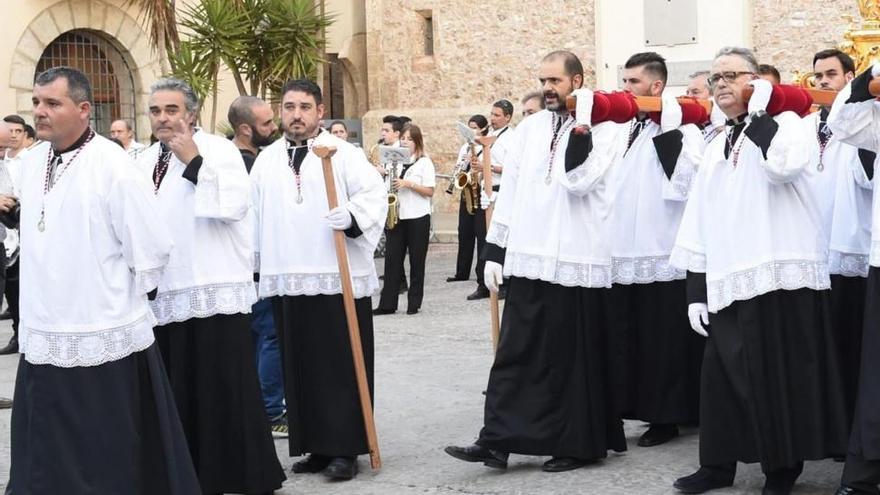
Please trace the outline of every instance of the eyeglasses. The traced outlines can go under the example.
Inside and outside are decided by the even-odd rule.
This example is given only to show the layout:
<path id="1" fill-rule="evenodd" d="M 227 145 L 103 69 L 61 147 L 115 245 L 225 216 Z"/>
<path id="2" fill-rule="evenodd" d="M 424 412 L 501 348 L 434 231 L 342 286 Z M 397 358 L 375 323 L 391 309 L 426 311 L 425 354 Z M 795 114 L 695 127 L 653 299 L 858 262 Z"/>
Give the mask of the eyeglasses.
<path id="1" fill-rule="evenodd" d="M 715 86 L 722 78 L 726 83 L 730 84 L 734 83 L 740 76 L 745 75 L 754 75 L 754 73 L 750 71 L 726 71 L 724 72 L 711 74 L 708 78 L 708 84 L 711 86 Z"/>

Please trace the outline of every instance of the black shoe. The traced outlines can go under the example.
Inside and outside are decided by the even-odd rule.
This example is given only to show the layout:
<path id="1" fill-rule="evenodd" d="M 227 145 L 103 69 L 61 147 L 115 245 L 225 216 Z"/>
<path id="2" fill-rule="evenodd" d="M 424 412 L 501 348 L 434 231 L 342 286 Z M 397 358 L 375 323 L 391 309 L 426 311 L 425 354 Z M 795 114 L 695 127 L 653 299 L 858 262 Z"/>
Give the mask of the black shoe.
<path id="1" fill-rule="evenodd" d="M 489 298 L 490 294 L 488 289 L 484 286 L 479 286 L 475 291 L 465 298 L 470 301 L 484 299 Z"/>
<path id="2" fill-rule="evenodd" d="M 679 431 L 677 425 L 670 425 L 652 424 L 649 428 L 638 440 L 637 445 L 643 447 L 650 447 L 666 443 L 679 435 Z"/>
<path id="3" fill-rule="evenodd" d="M 295 462 L 292 466 L 290 471 L 296 474 L 309 473 L 317 473 L 323 471 L 330 463 L 332 458 L 313 454 L 309 454 L 305 459 Z"/>
<path id="4" fill-rule="evenodd" d="M 492 450 L 475 444 L 465 447 L 448 446 L 443 450 L 454 458 L 468 462 L 482 462 L 485 466 L 498 469 L 507 469 L 507 464 L 508 454 L 503 452 Z"/>
<path id="5" fill-rule="evenodd" d="M 0 320 L 7 320 L 12 319 L 12 316 L 9 310 L 8 309 L 1 313 L 0 314 Z"/>
<path id="6" fill-rule="evenodd" d="M 406 312 L 407 315 L 413 315 L 418 313 L 420 309 L 416 308 L 408 308 Z"/>
<path id="7" fill-rule="evenodd" d="M 723 475 L 705 467 L 701 467 L 698 471 L 688 476 L 683 477 L 676 480 L 673 485 L 676 489 L 683 493 L 692 494 L 700 494 L 711 490 L 733 486 L 733 477 Z"/>
<path id="8" fill-rule="evenodd" d="M 7 345 L 0 349 L 0 355 L 5 355 L 18 353 L 19 349 L 18 341 L 16 336 L 13 336 L 10 340 Z"/>
<path id="9" fill-rule="evenodd" d="M 397 311 L 396 310 L 392 310 L 380 308 L 377 308 L 372 311 L 373 316 L 374 315 L 384 315 L 393 314 Z"/>
<path id="10" fill-rule="evenodd" d="M 866 491 L 853 488 L 846 486 L 840 486 L 835 493 L 835 495 L 875 495 L 880 493 L 880 490 Z"/>
<path id="11" fill-rule="evenodd" d="M 596 461 L 585 460 L 569 457 L 554 457 L 544 463 L 542 467 L 542 471 L 547 472 L 563 472 L 578 469 Z"/>
<path id="12" fill-rule="evenodd" d="M 786 468 L 775 470 L 765 474 L 766 478 L 764 486 L 762 490 L 762 495 L 789 495 L 792 491 L 795 482 L 802 472 L 804 463 L 800 463 L 796 466 L 791 468 Z"/>
<path id="13" fill-rule="evenodd" d="M 5 397 L 0 397 L 0 409 L 9 409 L 13 407 L 13 400 Z"/>
<path id="14" fill-rule="evenodd" d="M 463 278 L 455 276 L 451 276 L 453 277 L 447 277 L 446 282 L 458 282 L 470 280 L 467 277 Z"/>
<path id="15" fill-rule="evenodd" d="M 323 472 L 327 477 L 336 480 L 345 481 L 353 479 L 358 473 L 358 466 L 356 458 L 344 457 L 337 457 L 332 459 L 329 464 Z"/>

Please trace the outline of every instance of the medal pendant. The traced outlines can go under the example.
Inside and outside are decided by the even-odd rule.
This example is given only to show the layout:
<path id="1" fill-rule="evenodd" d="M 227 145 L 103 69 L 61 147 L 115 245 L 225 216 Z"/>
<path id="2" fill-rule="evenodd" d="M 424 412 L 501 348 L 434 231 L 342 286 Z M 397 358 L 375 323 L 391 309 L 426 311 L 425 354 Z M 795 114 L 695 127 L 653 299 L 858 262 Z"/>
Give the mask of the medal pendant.
<path id="1" fill-rule="evenodd" d="M 545 176 L 544 182 L 546 185 L 550 185 L 551 181 L 551 176 L 548 174 L 549 175 Z"/>
<path id="2" fill-rule="evenodd" d="M 301 204 L 303 202 L 303 198 L 301 194 L 298 194 L 296 198 L 296 202 L 297 204 Z"/>
<path id="3" fill-rule="evenodd" d="M 817 166 L 817 170 L 820 171 L 820 172 L 824 170 L 824 164 L 821 162 L 819 162 Z"/>
<path id="4" fill-rule="evenodd" d="M 41 218 L 38 223 L 37 226 L 39 232 L 44 232 L 45 228 L 45 223 L 43 219 Z"/>

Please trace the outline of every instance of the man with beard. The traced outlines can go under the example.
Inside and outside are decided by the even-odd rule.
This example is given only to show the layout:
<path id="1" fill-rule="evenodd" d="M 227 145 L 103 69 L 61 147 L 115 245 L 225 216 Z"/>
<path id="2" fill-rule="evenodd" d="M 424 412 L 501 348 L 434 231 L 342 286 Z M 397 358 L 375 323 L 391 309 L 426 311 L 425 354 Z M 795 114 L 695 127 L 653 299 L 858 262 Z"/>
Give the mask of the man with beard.
<path id="1" fill-rule="evenodd" d="M 611 258 L 607 227 L 610 198 L 605 178 L 611 164 L 621 151 L 625 131 L 621 125 L 605 122 L 589 128 L 593 92 L 581 89 L 578 114 L 585 125 L 577 128 L 565 105 L 565 98 L 583 85 L 583 67 L 579 59 L 571 52 L 558 51 L 548 54 L 540 65 L 539 79 L 544 89 L 546 109 L 525 120 L 513 133 L 512 147 L 504 165 L 503 182 L 487 237 L 485 279 L 488 288 L 497 292 L 503 276 L 511 277 L 501 325 L 501 336 L 487 386 L 483 427 L 475 444 L 465 447 L 449 446 L 445 452 L 458 459 L 501 469 L 507 468 L 508 453 L 551 456 L 542 469 L 550 473 L 580 468 L 607 456 L 607 450 L 624 451 L 626 447 L 622 426 L 612 403 L 603 291 L 610 286 Z"/>
<path id="2" fill-rule="evenodd" d="M 280 94 L 283 137 L 264 149 L 257 159 L 251 174 L 256 218 L 256 247 L 260 297 L 272 297 L 282 352 L 285 394 L 290 427 L 289 446 L 291 456 L 311 455 L 291 466 L 294 473 L 323 473 L 333 479 L 350 480 L 358 473 L 357 456 L 368 452 L 343 302 L 342 285 L 334 244 L 334 231 L 344 231 L 368 381 L 372 392 L 373 362 L 373 324 L 370 297 L 379 287 L 372 255 L 384 227 L 387 210 L 386 192 L 381 179 L 358 148 L 319 128 L 324 109 L 320 87 L 308 79 L 287 81 Z M 329 210 L 321 159 L 311 149 L 322 144 L 337 148 L 331 160 L 340 205 Z"/>
<path id="3" fill-rule="evenodd" d="M 237 149 L 228 140 L 194 127 L 199 101 L 189 84 L 172 78 L 156 81 L 151 88 L 148 107 L 152 133 L 160 140 L 141 153 L 136 166 L 143 176 L 152 180 L 160 217 L 171 231 L 174 245 L 167 268 L 159 281 L 158 293 L 151 305 L 159 324 L 155 331 L 203 493 L 233 493 L 260 494 L 280 488 L 285 476 L 276 455 L 267 415 L 262 405 L 249 317 L 256 297 L 253 275 L 253 224 L 248 176 Z"/>
<path id="4" fill-rule="evenodd" d="M 288 434 L 288 428 L 283 399 L 283 379 L 280 352 L 270 299 L 264 297 L 253 304 L 251 326 L 253 333 L 257 368 L 260 380 L 263 400 L 273 433 L 282 436 Z M 249 174 L 257 156 L 263 147 L 270 145 L 277 137 L 277 126 L 274 119 L 274 112 L 269 104 L 261 99 L 251 96 L 240 96 L 229 106 L 228 119 L 235 132 L 232 142 L 240 151 L 246 168 Z"/>
<path id="5" fill-rule="evenodd" d="M 665 443 L 678 435 L 678 425 L 697 422 L 699 414 L 699 372 L 703 348 L 703 340 L 687 330 L 685 271 L 670 267 L 669 258 L 704 144 L 702 131 L 694 125 L 681 126 L 682 114 L 676 98 L 665 92 L 667 69 L 664 59 L 654 52 L 634 54 L 626 63 L 623 74 L 624 89 L 636 96 L 663 96 L 663 110 L 659 124 L 641 112 L 631 122 L 626 152 L 613 167 L 614 206 L 612 210 L 612 279 L 614 284 L 610 294 L 613 332 L 621 345 L 622 417 L 648 422 L 650 427 L 638 440 L 638 446 L 649 447 Z"/>

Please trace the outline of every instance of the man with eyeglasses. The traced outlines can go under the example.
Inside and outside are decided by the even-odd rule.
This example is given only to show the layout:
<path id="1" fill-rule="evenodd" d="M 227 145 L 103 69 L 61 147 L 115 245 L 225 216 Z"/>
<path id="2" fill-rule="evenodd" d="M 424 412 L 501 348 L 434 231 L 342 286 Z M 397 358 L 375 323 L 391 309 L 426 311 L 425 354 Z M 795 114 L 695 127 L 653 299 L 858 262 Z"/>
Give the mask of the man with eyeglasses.
<path id="1" fill-rule="evenodd" d="M 830 323 L 830 299 L 827 250 L 808 185 L 809 145 L 800 117 L 791 111 L 772 116 L 766 113 L 773 85 L 757 77 L 757 63 L 750 49 L 727 47 L 718 52 L 709 77 L 715 102 L 727 116 L 726 130 L 708 145 L 698 172 L 671 257 L 671 265 L 688 271 L 688 314 L 694 331 L 707 337 L 701 375 L 700 422 L 700 470 L 675 482 L 674 486 L 684 493 L 701 493 L 733 484 L 737 462 L 760 463 L 766 478 L 763 494 L 789 494 L 803 467 L 803 461 L 841 455 L 846 445 L 846 416 L 835 340 Z M 743 91 L 748 88 L 755 90 L 749 101 L 744 100 Z"/>
<path id="2" fill-rule="evenodd" d="M 641 420 L 651 425 L 638 441 L 638 446 L 651 447 L 665 443 L 678 436 L 678 425 L 696 422 L 698 418 L 699 390 L 698 373 L 704 342 L 687 330 L 685 271 L 669 267 L 669 257 L 704 143 L 700 129 L 694 125 L 682 125 L 682 111 L 676 99 L 666 91 L 667 69 L 664 59 L 655 52 L 637 53 L 626 62 L 623 75 L 624 90 L 638 96 L 663 96 L 663 110 L 658 123 L 642 112 L 628 124 L 629 133 L 625 152 L 615 160 L 612 170 L 615 201 L 611 212 L 612 282 L 610 296 L 612 311 L 610 322 L 621 353 L 621 412 L 624 418 Z"/>
<path id="3" fill-rule="evenodd" d="M 880 346 L 880 320 L 879 305 L 875 303 L 865 305 L 861 355 L 855 412 L 846 460 L 838 495 L 877 494 L 880 481 L 880 406 L 880 393 L 877 386 L 877 378 L 880 374 L 876 357 Z M 874 96 L 869 92 L 869 83 L 880 75 L 880 65 L 876 64 L 852 81 L 838 96 L 829 116 L 828 121 L 835 137 L 845 143 L 875 152 L 880 151 L 880 110 Z M 880 294 L 880 220 L 880 196 L 875 195 L 871 215 L 871 245 L 865 301 L 876 302 Z M 872 179 L 876 163 L 861 162 L 866 176 Z"/>

